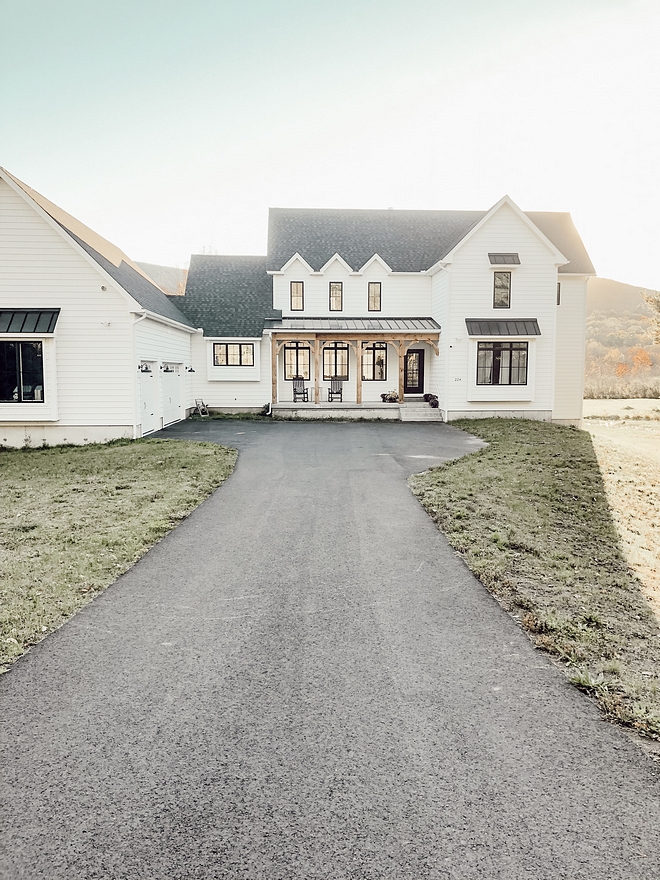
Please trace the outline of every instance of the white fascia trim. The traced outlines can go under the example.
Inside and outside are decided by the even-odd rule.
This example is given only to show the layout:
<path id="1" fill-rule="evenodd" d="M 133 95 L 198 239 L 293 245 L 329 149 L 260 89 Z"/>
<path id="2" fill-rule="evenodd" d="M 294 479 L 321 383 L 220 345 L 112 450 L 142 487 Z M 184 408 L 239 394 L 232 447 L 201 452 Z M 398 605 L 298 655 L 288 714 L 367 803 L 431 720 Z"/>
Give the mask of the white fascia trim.
<path id="1" fill-rule="evenodd" d="M 563 278 L 567 278 L 580 279 L 586 281 L 591 277 L 597 277 L 597 272 L 589 273 L 582 273 L 558 272 L 557 276 L 559 281 Z"/>
<path id="2" fill-rule="evenodd" d="M 513 201 L 508 195 L 504 195 L 466 235 L 454 247 L 442 260 L 443 263 L 451 262 L 451 259 L 456 251 L 489 221 L 492 216 L 505 204 L 509 206 L 519 218 L 539 239 L 555 257 L 555 264 L 558 266 L 567 264 L 569 261 L 529 218 Z"/>
<path id="3" fill-rule="evenodd" d="M 357 272 L 351 274 L 359 275 L 363 274 L 368 267 L 374 262 L 378 262 L 382 267 L 388 274 L 404 274 L 402 273 L 394 273 L 390 266 L 381 258 L 379 254 L 375 253 Z"/>
<path id="4" fill-rule="evenodd" d="M 326 271 L 335 261 L 339 261 L 347 271 L 350 274 L 354 274 L 354 270 L 348 264 L 338 253 L 335 253 L 321 268 L 317 274 L 323 275 Z"/>
<path id="5" fill-rule="evenodd" d="M 300 261 L 310 274 L 317 274 L 302 256 L 296 252 L 281 268 L 280 270 L 267 270 L 267 274 L 272 275 L 280 275 L 285 273 L 288 269 L 296 260 Z"/>
<path id="6" fill-rule="evenodd" d="M 138 308 L 130 310 L 130 314 L 138 315 L 143 318 L 148 318 L 153 320 L 185 331 L 192 335 L 196 334 L 199 330 L 183 324 L 172 319 L 167 318 L 163 316 L 140 307 L 140 304 L 130 298 Z M 124 290 L 120 286 L 118 290 Z"/>
<path id="7" fill-rule="evenodd" d="M 240 341 L 241 342 L 260 342 L 263 337 L 261 336 L 253 337 L 231 336 L 215 336 L 213 337 L 204 337 L 204 341 L 215 342 Z"/>
<path id="8" fill-rule="evenodd" d="M 452 262 L 451 258 L 448 260 L 445 259 L 438 261 L 434 264 L 428 269 L 418 274 L 426 274 L 432 276 L 443 270 L 448 272 Z"/>

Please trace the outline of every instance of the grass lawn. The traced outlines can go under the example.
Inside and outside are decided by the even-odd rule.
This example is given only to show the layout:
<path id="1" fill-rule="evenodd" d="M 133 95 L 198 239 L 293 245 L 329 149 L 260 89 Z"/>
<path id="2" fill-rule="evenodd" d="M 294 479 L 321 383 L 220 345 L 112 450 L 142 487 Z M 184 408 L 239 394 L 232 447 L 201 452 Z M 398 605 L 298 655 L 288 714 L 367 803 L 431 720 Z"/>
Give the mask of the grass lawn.
<path id="1" fill-rule="evenodd" d="M 228 477 L 235 463 L 237 452 L 218 445 L 171 440 L 150 439 L 138 441 L 117 441 L 109 444 L 24 450 L 0 448 L 0 670 L 61 624 L 117 578 Z"/>
<path id="2" fill-rule="evenodd" d="M 572 683 L 594 696 L 607 716 L 653 738 L 660 739 L 660 629 L 636 579 L 623 557 L 591 439 L 587 432 L 532 421 L 499 419 L 487 419 L 452 423 L 490 443 L 486 449 L 411 478 L 411 488 L 452 545 L 462 555 L 470 569 L 526 629 L 536 646 L 566 663 Z"/>

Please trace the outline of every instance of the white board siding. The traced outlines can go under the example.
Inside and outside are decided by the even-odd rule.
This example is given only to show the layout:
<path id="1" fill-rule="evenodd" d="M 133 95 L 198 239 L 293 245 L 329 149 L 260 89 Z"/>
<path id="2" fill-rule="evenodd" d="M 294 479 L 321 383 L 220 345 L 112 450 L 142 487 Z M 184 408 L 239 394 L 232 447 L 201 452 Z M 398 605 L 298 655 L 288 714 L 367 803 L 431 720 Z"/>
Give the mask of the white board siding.
<path id="1" fill-rule="evenodd" d="M 231 378 L 225 380 L 209 379 L 209 366 L 212 362 L 212 344 L 214 340 L 196 334 L 192 339 L 193 364 L 195 371 L 192 375 L 192 398 L 202 399 L 209 407 L 222 409 L 241 408 L 249 409 L 260 408 L 271 400 L 270 336 L 242 340 L 248 342 L 253 342 L 255 346 L 255 361 L 259 363 L 258 372 L 254 372 L 253 368 L 227 368 L 232 374 L 237 369 L 249 369 L 253 378 L 248 381 L 237 381 Z M 227 339 L 226 341 L 239 341 L 236 339 Z M 226 368 L 214 368 L 220 370 Z"/>
<path id="2" fill-rule="evenodd" d="M 450 307 L 443 333 L 447 363 L 447 386 L 446 405 L 449 412 L 488 412 L 499 415 L 511 411 L 531 414 L 552 412 L 554 398 L 556 297 L 557 274 L 554 256 L 540 239 L 507 205 L 503 205 L 468 241 L 457 249 L 450 268 L 449 293 Z M 509 400 L 502 399 L 502 388 L 493 388 L 490 398 L 485 392 L 480 401 L 470 401 L 470 384 L 474 385 L 472 353 L 477 344 L 468 338 L 465 317 L 507 319 L 537 317 L 542 335 L 534 340 L 535 375 L 525 400 L 515 399 L 520 392 L 510 391 Z M 522 263 L 512 270 L 511 308 L 507 309 L 493 309 L 493 270 L 488 259 L 488 252 L 518 252 Z"/>
<path id="3" fill-rule="evenodd" d="M 4 182 L 0 183 L 0 308 L 61 308 L 55 335 L 55 376 L 49 366 L 46 382 L 57 389 L 57 421 L 60 426 L 97 426 L 105 432 L 116 426 L 120 437 L 134 422 L 134 396 L 132 320 L 128 312 L 126 297 L 116 290 L 40 215 Z M 7 413 L 3 408 L 0 419 L 6 422 L 28 421 L 42 418 L 24 409 Z"/>
<path id="4" fill-rule="evenodd" d="M 555 394 L 552 421 L 577 425 L 581 424 L 583 403 L 586 324 L 586 296 L 587 282 L 585 278 L 560 275 L 559 280 L 561 284 L 561 304 L 556 307 L 557 325 L 557 352 L 555 374 Z"/>
<path id="5" fill-rule="evenodd" d="M 273 275 L 274 308 L 281 309 L 284 317 L 367 317 L 371 314 L 375 317 L 428 317 L 431 313 L 431 277 L 425 275 L 388 273 L 379 262 L 374 260 L 361 276 L 350 272 L 338 260 L 331 264 L 322 275 L 316 273 L 310 274 L 301 261 L 297 260 L 282 275 Z M 304 281 L 304 311 L 290 311 L 290 281 Z M 331 281 L 343 282 L 343 307 L 341 311 L 329 311 L 329 285 Z M 370 281 L 379 281 L 381 285 L 381 312 L 368 312 L 368 285 Z"/>
<path id="6" fill-rule="evenodd" d="M 453 342 L 448 336 L 447 328 L 448 322 L 448 297 L 449 275 L 447 271 L 441 270 L 432 276 L 432 317 L 440 324 L 439 355 L 431 359 L 432 366 L 429 376 L 428 387 L 430 392 L 437 395 L 440 409 L 445 411 L 447 395 L 447 360 L 449 347 L 453 346 Z"/>

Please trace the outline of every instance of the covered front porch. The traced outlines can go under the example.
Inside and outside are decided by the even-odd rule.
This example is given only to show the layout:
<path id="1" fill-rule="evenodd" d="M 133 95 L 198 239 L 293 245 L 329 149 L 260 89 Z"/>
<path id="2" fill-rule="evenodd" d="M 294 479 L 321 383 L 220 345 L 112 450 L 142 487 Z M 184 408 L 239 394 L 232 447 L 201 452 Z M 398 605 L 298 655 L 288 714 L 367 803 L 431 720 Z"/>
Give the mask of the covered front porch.
<path id="1" fill-rule="evenodd" d="M 379 417 L 395 418 L 394 410 L 412 398 L 420 398 L 430 387 L 433 360 L 439 353 L 438 347 L 440 327 L 433 319 L 297 319 L 285 318 L 273 325 L 271 332 L 271 370 L 273 411 L 292 404 L 297 408 L 339 407 L 339 411 L 357 407 L 379 410 Z M 396 394 L 396 403 L 382 403 L 381 394 Z M 393 410 L 392 415 L 380 415 L 387 408 Z"/>

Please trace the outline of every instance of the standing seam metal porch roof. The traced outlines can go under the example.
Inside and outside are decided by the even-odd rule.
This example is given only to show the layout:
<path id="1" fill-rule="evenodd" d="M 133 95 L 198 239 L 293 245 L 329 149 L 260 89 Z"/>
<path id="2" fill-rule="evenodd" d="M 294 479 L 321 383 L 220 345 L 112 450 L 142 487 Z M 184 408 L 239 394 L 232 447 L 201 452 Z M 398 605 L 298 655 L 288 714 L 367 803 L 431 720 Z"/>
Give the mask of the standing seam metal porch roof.
<path id="1" fill-rule="evenodd" d="M 285 331 L 335 332 L 366 332 L 389 333 L 432 332 L 436 333 L 440 331 L 440 326 L 433 318 L 357 318 L 286 318 L 269 325 L 274 332 Z"/>

